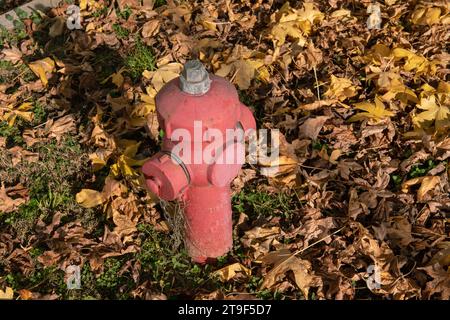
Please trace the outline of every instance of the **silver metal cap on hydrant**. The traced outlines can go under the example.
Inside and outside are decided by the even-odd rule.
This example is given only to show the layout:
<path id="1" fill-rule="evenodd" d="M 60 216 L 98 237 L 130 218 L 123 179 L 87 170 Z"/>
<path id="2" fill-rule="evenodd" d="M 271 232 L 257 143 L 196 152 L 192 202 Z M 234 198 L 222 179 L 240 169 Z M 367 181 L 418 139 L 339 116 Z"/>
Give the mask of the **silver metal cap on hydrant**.
<path id="1" fill-rule="evenodd" d="M 199 60 L 191 60 L 187 61 L 180 76 L 180 89 L 184 92 L 193 95 L 202 95 L 208 92 L 210 88 L 211 81 L 208 73 L 206 69 L 203 65 Z"/>

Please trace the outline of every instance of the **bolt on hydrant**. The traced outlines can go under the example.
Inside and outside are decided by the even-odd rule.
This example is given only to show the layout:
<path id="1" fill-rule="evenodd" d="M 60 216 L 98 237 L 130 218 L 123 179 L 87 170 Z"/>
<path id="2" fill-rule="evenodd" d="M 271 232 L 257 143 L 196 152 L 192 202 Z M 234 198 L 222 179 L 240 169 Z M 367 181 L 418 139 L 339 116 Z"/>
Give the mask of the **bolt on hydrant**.
<path id="1" fill-rule="evenodd" d="M 208 73 L 199 60 L 191 60 L 186 63 L 180 77 L 168 82 L 156 96 L 156 108 L 159 124 L 164 133 L 162 144 L 162 150 L 146 162 L 142 169 L 147 185 L 151 192 L 166 201 L 177 200 L 183 203 L 185 227 L 185 241 L 188 253 L 195 262 L 203 263 L 212 258 L 216 258 L 225 254 L 232 248 L 232 217 L 230 184 L 237 175 L 245 160 L 245 138 L 248 132 L 256 130 L 255 120 L 250 109 L 240 102 L 235 87 L 225 79 Z"/>

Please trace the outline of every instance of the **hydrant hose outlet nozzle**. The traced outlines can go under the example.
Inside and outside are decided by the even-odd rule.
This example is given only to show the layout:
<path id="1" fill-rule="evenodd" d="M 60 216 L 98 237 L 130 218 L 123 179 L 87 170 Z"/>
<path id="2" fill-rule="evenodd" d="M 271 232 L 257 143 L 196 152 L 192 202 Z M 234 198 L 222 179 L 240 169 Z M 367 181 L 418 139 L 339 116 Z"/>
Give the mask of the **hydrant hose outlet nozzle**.
<path id="1" fill-rule="evenodd" d="M 200 61 L 193 60 L 186 63 L 180 77 L 168 82 L 156 96 L 156 110 L 159 123 L 164 133 L 162 144 L 162 150 L 149 159 L 142 167 L 148 189 L 163 200 L 169 201 L 174 200 L 182 202 L 185 225 L 185 241 L 188 253 L 195 262 L 204 263 L 210 258 L 216 258 L 225 254 L 232 248 L 232 216 L 230 183 L 238 174 L 245 160 L 240 154 L 244 154 L 245 139 L 234 135 L 228 136 L 229 132 L 256 130 L 255 120 L 250 109 L 240 102 L 235 87 L 225 79 L 208 73 Z"/>

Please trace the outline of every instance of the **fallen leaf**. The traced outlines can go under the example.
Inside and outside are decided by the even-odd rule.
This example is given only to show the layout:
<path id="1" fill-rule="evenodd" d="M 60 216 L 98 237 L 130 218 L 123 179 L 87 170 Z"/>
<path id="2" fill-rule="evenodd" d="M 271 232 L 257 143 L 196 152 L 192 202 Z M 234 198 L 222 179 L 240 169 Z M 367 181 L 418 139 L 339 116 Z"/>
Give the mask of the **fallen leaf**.
<path id="1" fill-rule="evenodd" d="M 316 9 L 313 3 L 304 3 L 302 8 L 298 10 L 291 8 L 289 2 L 285 2 L 283 6 L 271 17 L 271 20 L 275 22 L 274 26 L 271 28 L 270 33 L 275 43 L 275 47 L 281 47 L 285 42 L 287 36 L 297 41 L 300 46 L 304 46 L 307 42 L 305 37 L 311 33 L 312 27 L 315 23 L 318 23 L 323 20 L 324 16 L 320 11 Z"/>
<path id="2" fill-rule="evenodd" d="M 6 289 L 4 291 L 0 289 L 0 300 L 11 300 L 13 299 L 14 293 L 13 289 L 9 287 L 6 287 Z"/>
<path id="3" fill-rule="evenodd" d="M 17 47 L 13 47 L 10 49 L 3 49 L 1 52 L 2 56 L 3 55 L 2 59 L 6 61 L 9 61 L 15 64 L 20 61 L 21 61 L 22 57 L 22 53 Z"/>
<path id="4" fill-rule="evenodd" d="M 302 292 L 305 299 L 309 299 L 309 291 L 310 287 L 322 287 L 321 279 L 313 273 L 311 264 L 308 260 L 303 260 L 289 253 L 289 250 L 282 249 L 282 250 L 271 252 L 262 258 L 263 265 L 274 265 L 272 269 L 264 276 L 264 280 L 259 289 L 270 288 L 283 279 L 288 271 L 292 271 L 294 275 L 295 283 Z"/>
<path id="5" fill-rule="evenodd" d="M 48 135 L 50 138 L 54 138 L 58 141 L 66 134 L 74 133 L 76 132 L 76 128 L 74 116 L 70 114 L 60 118 L 55 121 L 51 119 L 47 122 L 44 130 Z"/>
<path id="6" fill-rule="evenodd" d="M 357 89 L 349 79 L 345 78 L 338 78 L 331 74 L 331 83 L 329 89 L 325 93 L 326 96 L 331 99 L 338 99 L 339 101 L 343 101 L 356 95 Z"/>
<path id="7" fill-rule="evenodd" d="M 437 186 L 440 181 L 440 177 L 438 176 L 427 176 L 422 180 L 421 185 L 417 193 L 418 199 L 419 201 L 423 201 L 424 197 L 427 192 L 432 190 Z"/>
<path id="8" fill-rule="evenodd" d="M 158 91 L 162 88 L 164 84 L 177 77 L 178 77 L 183 67 L 180 63 L 173 62 L 166 65 L 162 66 L 156 70 L 153 74 L 151 81 L 152 84 L 155 90 Z"/>
<path id="9" fill-rule="evenodd" d="M 158 33 L 160 26 L 160 22 L 156 19 L 152 19 L 148 21 L 143 25 L 142 34 L 142 36 L 145 38 L 149 38 L 153 36 Z"/>
<path id="10" fill-rule="evenodd" d="M 229 265 L 218 270 L 214 272 L 213 271 L 213 276 L 217 276 L 219 280 L 223 282 L 226 282 L 234 278 L 237 274 L 241 274 L 247 277 L 251 276 L 251 270 L 239 263 L 236 263 Z"/>
<path id="11" fill-rule="evenodd" d="M 328 116 L 319 116 L 319 117 L 307 119 L 299 128 L 299 133 L 300 137 L 304 137 L 309 138 L 312 140 L 316 140 L 318 135 L 320 132 L 322 128 L 325 123 L 329 118 Z"/>
<path id="12" fill-rule="evenodd" d="M 5 108 L 0 107 L 0 120 L 3 120 L 8 122 L 9 126 L 13 126 L 17 118 L 18 117 L 30 122 L 33 120 L 34 115 L 32 111 L 28 111 L 33 108 L 33 104 L 30 102 L 25 102 L 18 106 L 19 107 L 14 107 L 14 104 L 10 104 Z"/>
<path id="13" fill-rule="evenodd" d="M 416 115 L 413 119 L 417 125 L 417 126 L 422 127 L 423 123 L 429 122 L 434 123 L 436 130 L 442 129 L 450 123 L 450 108 L 442 104 L 438 104 L 435 96 L 433 95 L 429 97 L 421 99 L 420 104 L 417 105 L 418 109 L 427 110 Z"/>
<path id="14" fill-rule="evenodd" d="M 19 293 L 21 299 L 24 300 L 28 300 L 32 299 L 33 293 L 31 291 L 24 289 L 20 289 L 18 293 Z"/>
<path id="15" fill-rule="evenodd" d="M 58 36 L 62 35 L 66 25 L 66 20 L 62 17 L 56 17 L 55 20 L 49 29 L 49 36 L 53 38 Z"/>
<path id="16" fill-rule="evenodd" d="M 76 195 L 76 199 L 77 203 L 81 205 L 82 207 L 89 208 L 95 207 L 104 203 L 104 198 L 102 194 L 98 191 L 89 189 L 83 189 L 78 193 Z"/>
<path id="17" fill-rule="evenodd" d="M 375 97 L 375 104 L 366 102 L 356 103 L 355 106 L 357 109 L 365 111 L 365 112 L 355 114 L 347 121 L 352 122 L 359 121 L 367 119 L 372 120 L 372 123 L 375 124 L 384 119 L 394 116 L 393 112 L 385 109 L 385 107 L 383 103 L 379 97 Z"/>
<path id="18" fill-rule="evenodd" d="M 38 76 L 44 86 L 47 86 L 48 82 L 47 73 L 52 73 L 55 69 L 55 62 L 50 58 L 48 57 L 41 60 L 39 60 L 32 62 L 28 65 L 33 72 Z"/>
<path id="19" fill-rule="evenodd" d="M 2 182 L 0 189 L 0 212 L 9 213 L 14 211 L 21 205 L 27 202 L 27 197 L 22 196 L 27 194 L 28 190 L 19 185 L 15 187 L 9 188 L 5 188 Z M 21 196 L 13 199 L 12 196 L 16 196 L 19 195 Z"/>

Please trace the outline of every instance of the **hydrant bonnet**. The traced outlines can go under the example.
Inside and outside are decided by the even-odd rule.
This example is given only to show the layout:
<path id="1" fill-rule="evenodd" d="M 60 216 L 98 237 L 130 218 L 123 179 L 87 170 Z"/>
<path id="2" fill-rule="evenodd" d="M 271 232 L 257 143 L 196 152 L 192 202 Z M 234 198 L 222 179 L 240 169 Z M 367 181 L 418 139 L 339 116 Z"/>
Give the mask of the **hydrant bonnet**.
<path id="1" fill-rule="evenodd" d="M 193 95 L 202 95 L 208 92 L 211 82 L 209 75 L 202 63 L 198 60 L 191 60 L 186 63 L 182 72 L 180 76 L 180 89 L 184 92 Z"/>

